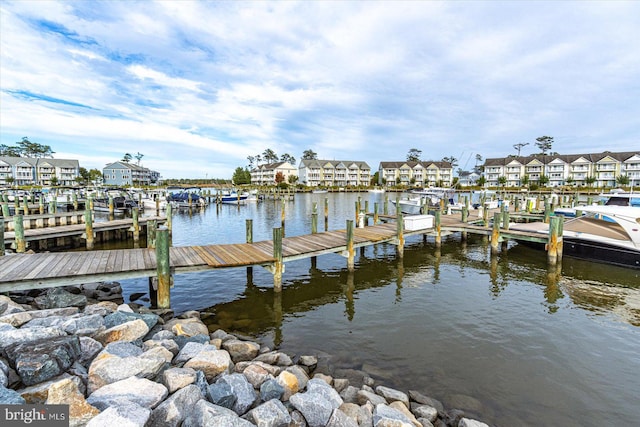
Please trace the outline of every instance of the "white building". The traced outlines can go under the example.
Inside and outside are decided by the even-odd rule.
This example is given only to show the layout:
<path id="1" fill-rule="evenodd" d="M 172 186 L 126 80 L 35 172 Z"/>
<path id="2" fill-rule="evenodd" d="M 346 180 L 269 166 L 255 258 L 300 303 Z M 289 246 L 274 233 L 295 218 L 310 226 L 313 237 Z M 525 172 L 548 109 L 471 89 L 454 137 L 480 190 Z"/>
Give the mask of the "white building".
<path id="1" fill-rule="evenodd" d="M 362 161 L 342 160 L 301 160 L 298 168 L 299 176 L 299 182 L 311 187 L 322 186 L 337 186 L 341 187 L 350 186 L 369 186 L 371 177 L 371 170 L 368 164 Z"/>
<path id="2" fill-rule="evenodd" d="M 283 177 L 283 182 L 288 183 L 291 176 L 297 176 L 297 168 L 288 162 L 278 162 L 276 163 L 264 164 L 254 168 L 251 172 L 251 184 L 260 185 L 277 185 L 276 176 L 280 173 Z"/>

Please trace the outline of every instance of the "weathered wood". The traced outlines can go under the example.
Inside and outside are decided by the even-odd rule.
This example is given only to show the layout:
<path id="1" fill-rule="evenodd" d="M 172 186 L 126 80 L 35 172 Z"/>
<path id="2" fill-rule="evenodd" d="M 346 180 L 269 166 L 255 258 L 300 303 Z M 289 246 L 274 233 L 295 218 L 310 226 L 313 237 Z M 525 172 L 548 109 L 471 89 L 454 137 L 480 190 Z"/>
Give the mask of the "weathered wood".
<path id="1" fill-rule="evenodd" d="M 561 225 L 562 221 L 562 216 L 554 216 L 550 218 L 548 242 L 547 246 L 548 260 L 548 265 L 556 265 L 559 258 L 559 253 L 561 259 L 562 251 L 562 229 Z"/>
<path id="2" fill-rule="evenodd" d="M 5 223 L 4 217 L 0 217 L 0 256 L 4 256 L 5 254 L 4 230 L 5 230 L 4 221 Z"/>
<path id="3" fill-rule="evenodd" d="M 434 217 L 435 216 L 434 220 L 435 224 L 435 233 L 436 231 L 435 241 L 436 247 L 440 247 L 441 246 L 442 238 L 441 210 L 437 210 L 436 209 Z"/>
<path id="4" fill-rule="evenodd" d="M 169 234 L 168 230 L 164 225 L 156 231 L 156 250 L 157 272 L 158 283 L 157 304 L 159 309 L 170 309 L 170 288 L 171 280 L 170 267 Z"/>
<path id="5" fill-rule="evenodd" d="M 273 228 L 273 257 L 275 261 L 273 265 L 274 291 L 277 292 L 281 292 L 282 290 L 283 259 L 283 248 L 282 244 L 283 238 L 283 230 L 280 228 Z"/>
<path id="6" fill-rule="evenodd" d="M 94 247 L 94 234 L 93 225 L 92 210 L 85 210 L 85 238 L 86 246 L 87 250 L 92 250 Z"/>
<path id="7" fill-rule="evenodd" d="M 346 249 L 347 255 L 347 265 L 348 271 L 354 271 L 355 267 L 355 262 L 354 239 L 354 222 L 351 220 L 346 220 L 346 243 L 347 251 Z"/>
<path id="8" fill-rule="evenodd" d="M 502 214 L 498 212 L 494 212 L 493 223 L 490 247 L 491 245 L 491 255 L 496 255 L 498 252 L 500 237 L 500 229 L 502 218 Z"/>
<path id="9" fill-rule="evenodd" d="M 15 248 L 17 253 L 24 253 L 26 249 L 26 242 L 24 232 L 23 215 L 17 213 L 14 217 L 14 222 L 15 244 Z"/>

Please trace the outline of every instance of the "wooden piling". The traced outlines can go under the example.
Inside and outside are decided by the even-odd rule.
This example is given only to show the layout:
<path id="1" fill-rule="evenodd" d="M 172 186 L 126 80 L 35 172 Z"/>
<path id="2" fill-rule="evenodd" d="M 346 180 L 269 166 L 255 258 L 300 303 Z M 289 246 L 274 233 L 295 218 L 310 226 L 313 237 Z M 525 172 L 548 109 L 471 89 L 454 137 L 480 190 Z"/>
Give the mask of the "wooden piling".
<path id="1" fill-rule="evenodd" d="M 23 214 L 18 214 L 16 210 L 16 214 L 14 217 L 14 222 L 15 244 L 15 248 L 17 253 L 24 253 L 26 249 L 26 242 L 24 233 Z"/>
<path id="2" fill-rule="evenodd" d="M 313 209 L 311 221 L 311 233 L 315 235 L 318 231 L 317 225 L 318 217 L 317 208 L 317 204 L 315 201 L 313 204 Z"/>
<path id="3" fill-rule="evenodd" d="M 500 228 L 502 220 L 502 214 L 495 211 L 493 219 L 493 225 L 491 237 L 491 255 L 496 255 L 498 252 L 499 243 L 500 235 Z"/>
<path id="4" fill-rule="evenodd" d="M 76 192 L 74 192 L 72 198 L 73 196 L 73 207 L 74 211 L 77 211 L 78 209 L 78 197 Z"/>
<path id="5" fill-rule="evenodd" d="M 7 202 L 3 202 L 2 205 L 2 216 L 4 217 L 8 217 L 10 216 L 10 212 L 8 203 Z"/>
<path id="6" fill-rule="evenodd" d="M 85 229 L 85 235 L 86 249 L 91 251 L 94 247 L 94 235 L 93 224 L 92 211 L 87 209 L 84 213 Z"/>
<path id="7" fill-rule="evenodd" d="M 324 230 L 325 232 L 328 231 L 329 216 L 328 199 L 329 198 L 325 198 L 324 201 Z"/>
<path id="8" fill-rule="evenodd" d="M 373 221 L 373 225 L 377 225 L 379 221 L 378 208 L 378 202 L 374 202 L 374 212 Z"/>
<path id="9" fill-rule="evenodd" d="M 5 222 L 4 217 L 0 217 L 0 256 L 4 256 L 5 254 L 5 245 L 4 238 Z"/>
<path id="10" fill-rule="evenodd" d="M 435 210 L 434 221 L 435 229 L 436 233 L 435 240 L 436 247 L 440 247 L 442 242 L 442 237 L 441 216 L 441 210 L 437 209 L 439 210 Z"/>
<path id="11" fill-rule="evenodd" d="M 167 203 L 165 211 L 166 222 L 165 226 L 166 225 L 169 231 L 170 246 L 171 246 L 172 234 L 172 205 L 169 203 Z"/>
<path id="12" fill-rule="evenodd" d="M 39 214 L 42 215 L 44 214 L 44 200 L 42 196 L 38 199 L 39 210 Z"/>
<path id="13" fill-rule="evenodd" d="M 562 255 L 562 249 L 561 247 L 563 243 L 562 236 L 562 228 L 561 224 L 563 220 L 562 216 L 555 216 L 551 217 L 549 225 L 549 232 L 547 248 L 548 262 L 549 265 L 556 265 L 559 259 Z"/>
<path id="14" fill-rule="evenodd" d="M 283 259 L 283 248 L 282 244 L 283 236 L 283 232 L 281 228 L 273 228 L 273 255 L 275 260 L 272 273 L 274 278 L 274 291 L 280 293 L 282 290 Z"/>
<path id="15" fill-rule="evenodd" d="M 469 212 L 468 207 L 466 203 L 467 199 L 465 195 L 465 205 L 462 207 L 461 212 L 461 218 L 462 222 L 466 224 L 468 220 L 468 216 Z M 467 240 L 468 234 L 467 236 L 467 231 L 462 231 L 461 234 L 461 239 L 463 242 Z"/>
<path id="16" fill-rule="evenodd" d="M 347 243 L 346 241 L 347 251 L 347 267 L 348 271 L 355 271 L 355 262 L 354 239 L 354 220 L 346 220 L 346 235 Z"/>
<path id="17" fill-rule="evenodd" d="M 158 281 L 157 298 L 157 305 L 159 309 L 170 309 L 170 289 L 171 283 L 170 262 L 169 239 L 169 234 L 168 229 L 164 226 L 158 228 L 156 234 L 156 244 L 155 248 L 157 267 L 157 277 Z"/>
<path id="18" fill-rule="evenodd" d="M 388 207 L 389 197 L 387 193 L 385 193 L 385 195 L 383 207 L 383 213 L 384 215 L 388 215 Z"/>
<path id="19" fill-rule="evenodd" d="M 282 235 L 284 238 L 285 234 L 285 219 L 286 213 L 285 209 L 286 205 L 286 201 L 284 197 L 281 200 L 281 221 Z"/>
<path id="20" fill-rule="evenodd" d="M 155 220 L 148 220 L 146 224 L 147 248 L 155 248 L 156 246 L 156 239 L 157 221 Z"/>
<path id="21" fill-rule="evenodd" d="M 396 204 L 396 229 L 397 249 L 397 253 L 400 258 L 403 258 L 404 252 L 404 232 L 403 215 L 400 208 L 400 204 Z"/>
<path id="22" fill-rule="evenodd" d="M 136 207 L 132 209 L 132 222 L 133 220 L 132 228 L 134 244 L 138 244 L 140 235 L 139 218 L 139 208 Z"/>

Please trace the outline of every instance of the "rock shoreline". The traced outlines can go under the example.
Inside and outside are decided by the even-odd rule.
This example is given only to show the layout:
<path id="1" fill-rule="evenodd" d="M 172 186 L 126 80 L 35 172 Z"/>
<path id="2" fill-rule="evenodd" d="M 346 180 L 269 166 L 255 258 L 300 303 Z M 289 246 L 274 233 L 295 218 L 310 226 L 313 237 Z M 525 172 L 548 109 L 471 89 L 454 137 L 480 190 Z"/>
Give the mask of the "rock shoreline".
<path id="1" fill-rule="evenodd" d="M 292 356 L 245 338 L 220 330 L 210 333 L 197 312 L 193 311 L 174 317 L 171 311 L 155 312 L 135 304 L 123 304 L 119 284 L 96 283 L 75 287 L 59 288 L 0 296 L 0 404 L 20 404 L 33 403 L 70 405 L 70 425 L 94 427 L 109 426 L 194 426 L 353 427 L 482 427 L 488 424 L 465 416 L 463 411 L 456 409 L 446 410 L 439 401 L 414 390 L 405 392 L 380 384 L 363 372 L 351 372 L 341 377 L 339 369 L 332 375 L 321 368 L 315 355 Z"/>

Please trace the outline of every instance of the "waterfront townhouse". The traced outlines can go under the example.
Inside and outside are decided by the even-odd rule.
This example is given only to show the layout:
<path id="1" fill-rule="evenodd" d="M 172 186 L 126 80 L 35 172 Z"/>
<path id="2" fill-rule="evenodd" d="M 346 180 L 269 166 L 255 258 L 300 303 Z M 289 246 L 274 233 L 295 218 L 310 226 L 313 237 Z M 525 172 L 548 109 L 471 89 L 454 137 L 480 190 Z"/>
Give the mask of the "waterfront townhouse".
<path id="1" fill-rule="evenodd" d="M 21 157 L 8 157 L 4 156 L 0 158 L 0 185 L 7 186 L 7 185 L 24 186 L 33 185 L 48 186 L 54 183 L 58 185 L 70 186 L 77 185 L 77 179 L 79 176 L 79 160 L 65 159 L 35 158 Z"/>
<path id="2" fill-rule="evenodd" d="M 105 185 L 123 186 L 140 185 L 149 185 L 156 184 L 160 178 L 160 174 L 147 168 L 122 161 L 118 161 L 106 165 L 103 169 L 103 181 Z"/>
<path id="3" fill-rule="evenodd" d="M 515 187 L 522 186 L 525 175 L 530 183 L 538 183 L 542 181 L 547 181 L 545 185 L 551 187 L 570 185 L 582 186 L 591 185 L 599 187 L 613 187 L 617 185 L 617 177 L 622 176 L 627 176 L 632 184 L 640 181 L 640 151 L 632 152 L 606 152 L 599 153 L 562 155 L 547 155 L 511 156 L 504 158 L 494 158 L 486 159 L 484 165 L 484 174 L 487 186 L 501 186 L 501 176 L 504 185 Z"/>
<path id="4" fill-rule="evenodd" d="M 276 185 L 276 174 L 281 173 L 284 178 L 284 182 L 289 183 L 289 176 L 297 176 L 297 168 L 288 162 L 278 162 L 274 163 L 263 164 L 251 170 L 251 184 L 258 185 Z"/>
<path id="5" fill-rule="evenodd" d="M 452 186 L 452 163 L 440 161 L 403 161 L 399 162 L 380 162 L 378 178 L 378 185 L 392 186 L 397 184 L 409 186 L 423 187 L 432 186 Z"/>
<path id="6" fill-rule="evenodd" d="M 301 160 L 298 168 L 299 176 L 299 182 L 311 187 L 322 186 L 367 186 L 370 184 L 371 174 L 370 166 L 365 162 L 361 161 L 341 160 Z"/>

